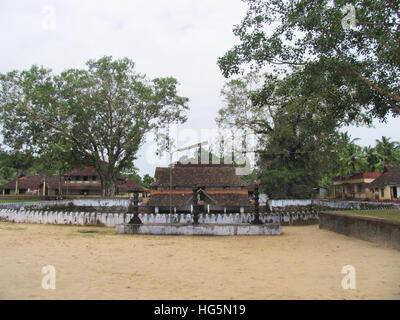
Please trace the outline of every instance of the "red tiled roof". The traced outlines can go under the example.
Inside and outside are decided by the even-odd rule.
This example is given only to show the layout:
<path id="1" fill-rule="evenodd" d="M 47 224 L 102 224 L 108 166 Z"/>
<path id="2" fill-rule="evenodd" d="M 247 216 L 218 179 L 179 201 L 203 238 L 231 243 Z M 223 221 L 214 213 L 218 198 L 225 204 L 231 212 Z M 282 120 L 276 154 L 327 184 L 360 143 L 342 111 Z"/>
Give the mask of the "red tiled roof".
<path id="1" fill-rule="evenodd" d="M 41 186 L 43 182 L 43 176 L 41 175 L 28 175 L 26 176 L 20 177 L 18 180 L 18 188 L 21 189 L 29 189 L 37 188 Z M 2 189 L 15 189 L 16 181 L 16 179 L 13 180 L 0 187 Z"/>
<path id="2" fill-rule="evenodd" d="M 381 176 L 383 174 L 379 172 L 365 172 L 363 173 L 358 173 L 345 176 L 338 176 L 333 178 L 333 181 L 338 181 L 351 180 L 360 179 L 364 178 L 375 179 Z"/>

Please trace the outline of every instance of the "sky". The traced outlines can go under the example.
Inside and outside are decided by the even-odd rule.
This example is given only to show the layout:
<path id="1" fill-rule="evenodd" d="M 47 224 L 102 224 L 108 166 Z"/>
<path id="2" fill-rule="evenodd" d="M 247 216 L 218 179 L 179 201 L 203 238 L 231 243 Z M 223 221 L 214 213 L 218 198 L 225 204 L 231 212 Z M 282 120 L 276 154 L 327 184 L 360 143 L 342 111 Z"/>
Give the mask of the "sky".
<path id="1" fill-rule="evenodd" d="M 108 55 L 118 58 L 127 57 L 135 61 L 137 71 L 151 77 L 173 76 L 180 82 L 179 94 L 190 98 L 189 105 L 188 122 L 176 128 L 177 148 L 200 141 L 203 136 L 202 131 L 218 129 L 215 120 L 219 108 L 224 106 L 220 91 L 225 81 L 217 65 L 217 58 L 221 56 L 237 42 L 232 32 L 233 25 L 240 23 L 245 14 L 247 5 L 239 0 L 117 0 L 111 1 L 95 0 L 43 1 L 3 0 L 0 3 L 0 31 L 2 42 L 0 65 L 0 73 L 29 68 L 32 64 L 43 65 L 57 73 L 69 68 L 84 68 L 86 61 Z M 375 128 L 355 127 L 344 128 L 362 145 L 374 145 L 375 140 L 384 136 L 400 141 L 400 118 L 391 120 L 384 124 L 374 121 Z M 139 168 L 139 173 L 154 175 L 155 165 L 166 165 L 166 159 L 158 160 L 154 153 L 155 147 L 149 136 L 148 142 L 140 149 L 135 166 Z"/>

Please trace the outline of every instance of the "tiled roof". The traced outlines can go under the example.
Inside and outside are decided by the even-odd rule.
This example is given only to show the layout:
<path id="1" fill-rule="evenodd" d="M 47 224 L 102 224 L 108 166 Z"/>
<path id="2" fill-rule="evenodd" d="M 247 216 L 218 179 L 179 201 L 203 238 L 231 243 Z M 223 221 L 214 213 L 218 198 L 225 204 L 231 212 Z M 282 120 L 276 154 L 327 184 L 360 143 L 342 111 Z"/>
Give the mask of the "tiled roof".
<path id="1" fill-rule="evenodd" d="M 191 192 L 189 193 L 164 193 L 154 194 L 152 193 L 148 203 L 149 206 L 170 206 L 170 204 L 175 207 L 182 207 L 186 205 L 192 198 L 192 194 Z"/>
<path id="2" fill-rule="evenodd" d="M 207 203 L 210 203 L 218 206 L 225 207 L 244 207 L 249 206 L 252 204 L 249 202 L 247 190 L 199 190 L 198 192 L 203 192 L 208 199 Z M 170 190 L 165 191 L 152 191 L 150 199 L 148 203 L 151 206 L 169 206 L 170 204 L 175 207 L 181 207 L 186 205 L 190 203 L 193 197 L 193 192 L 189 190 Z"/>
<path id="3" fill-rule="evenodd" d="M 126 178 L 123 179 L 117 181 L 117 189 L 120 191 L 126 191 L 124 192 L 132 191 L 147 192 L 150 190 L 142 186 L 136 181 L 132 179 Z"/>
<path id="4" fill-rule="evenodd" d="M 117 180 L 116 184 L 118 191 L 126 192 L 131 191 L 145 192 L 149 190 L 138 183 L 135 180 L 127 178 L 121 177 Z M 43 182 L 44 178 L 43 175 L 35 175 L 33 176 L 30 175 L 19 178 L 18 189 L 28 189 L 39 188 L 43 187 Z M 101 184 L 99 183 L 84 182 L 80 183 L 65 183 L 64 175 L 61 178 L 61 186 L 63 190 L 69 189 L 72 190 L 101 190 Z M 59 187 L 59 176 L 47 176 L 46 179 L 47 188 L 57 190 Z M 5 189 L 9 189 L 14 190 L 15 186 L 16 178 L 2 186 L 0 186 L 0 190 Z M 90 170 L 86 170 L 87 173 L 91 172 Z"/>
<path id="5" fill-rule="evenodd" d="M 368 188 L 383 187 L 389 185 L 395 185 L 400 186 L 400 167 L 394 167 L 386 166 L 382 175 L 371 183 L 369 184 Z"/>
<path id="6" fill-rule="evenodd" d="M 81 168 L 75 168 L 64 173 L 64 176 L 98 176 L 98 174 L 96 170 L 93 166 L 87 166 L 89 167 Z"/>
<path id="7" fill-rule="evenodd" d="M 18 180 L 18 188 L 21 189 L 26 189 L 31 188 L 29 189 L 37 188 L 41 186 L 43 182 L 43 176 L 41 175 L 28 175 L 26 176 L 20 177 Z M 16 179 L 13 180 L 0 187 L 0 189 L 15 189 L 16 181 Z"/>
<path id="8" fill-rule="evenodd" d="M 156 167 L 155 176 L 156 181 L 151 184 L 155 187 L 159 186 L 164 187 L 169 187 L 170 183 L 170 173 L 172 173 L 172 186 L 183 187 L 192 187 L 241 186 L 245 186 L 247 185 L 243 179 L 235 173 L 235 168 L 228 165 L 176 165 L 171 172 L 171 168 L 161 167 Z"/>
<path id="9" fill-rule="evenodd" d="M 379 172 L 365 172 L 363 173 L 359 173 L 343 176 L 338 176 L 333 178 L 333 181 L 340 181 L 351 180 L 360 179 L 364 178 L 364 179 L 368 178 L 371 179 L 375 179 L 381 176 L 383 174 Z"/>

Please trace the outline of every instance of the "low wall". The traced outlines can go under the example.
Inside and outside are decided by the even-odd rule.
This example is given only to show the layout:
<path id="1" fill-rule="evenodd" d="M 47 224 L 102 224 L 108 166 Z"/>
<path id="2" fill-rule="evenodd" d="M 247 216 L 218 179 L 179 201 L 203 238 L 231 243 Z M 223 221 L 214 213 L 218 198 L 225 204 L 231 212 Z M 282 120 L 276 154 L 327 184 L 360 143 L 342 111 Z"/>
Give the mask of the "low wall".
<path id="1" fill-rule="evenodd" d="M 213 236 L 251 235 L 280 235 L 282 232 L 282 227 L 278 224 L 251 225 L 229 224 L 221 224 L 217 225 L 205 224 L 194 225 L 188 224 L 179 224 L 177 225 L 173 224 L 169 225 L 153 224 L 142 225 L 124 224 L 120 224 L 116 226 L 116 232 L 120 234 L 141 234 L 164 235 L 190 235 Z"/>
<path id="2" fill-rule="evenodd" d="M 381 208 L 390 209 L 400 209 L 400 204 L 398 203 L 365 201 L 358 201 L 336 200 L 315 200 L 305 199 L 301 200 L 293 199 L 286 199 L 282 200 L 268 200 L 267 202 L 271 210 L 278 209 L 283 209 L 293 207 L 299 208 L 303 207 L 307 207 L 313 205 L 326 208 L 333 209 L 357 210 L 366 209 L 377 209 Z"/>
<path id="3" fill-rule="evenodd" d="M 52 200 L 48 201 L 28 202 L 20 202 L 0 203 L 0 208 L 19 209 L 39 209 L 56 206 L 67 206 L 71 204 L 76 207 L 95 207 L 99 208 L 112 207 L 118 210 L 124 211 L 129 207 L 130 199 L 120 199 L 116 198 L 108 199 L 107 198 L 91 199 L 79 198 L 81 199 Z"/>
<path id="4" fill-rule="evenodd" d="M 268 200 L 267 203 L 270 211 L 278 210 L 283 211 L 295 211 L 310 210 L 312 205 L 317 210 L 345 210 L 354 209 L 358 210 L 363 209 L 400 209 L 400 203 L 385 203 L 379 202 L 357 201 L 327 200 L 294 200 L 286 199 L 284 200 Z M 0 203 L 0 209 L 21 209 L 25 210 L 38 209 L 49 209 L 50 207 L 67 206 L 71 204 L 75 207 L 82 207 L 81 211 L 86 211 L 86 208 L 99 208 L 99 211 L 107 212 L 107 208 L 113 208 L 108 211 L 118 212 L 116 211 L 127 212 L 129 205 L 130 199 L 112 198 L 113 199 L 102 198 L 94 198 L 90 199 L 84 198 L 79 199 L 57 200 L 30 202 L 20 202 Z M 260 205 L 260 211 L 265 211 L 265 206 Z M 145 211 L 151 209 L 144 206 L 141 210 Z M 138 205 L 142 205 L 141 200 Z"/>
<path id="5" fill-rule="evenodd" d="M 34 210 L 24 210 L 0 209 L 0 220 L 13 222 L 47 224 L 62 224 L 85 225 L 104 225 L 112 228 L 118 224 L 128 223 L 134 214 L 122 213 L 79 212 L 61 212 Z M 282 212 L 276 213 L 260 214 L 260 220 L 264 223 L 279 223 L 283 225 L 301 224 L 308 224 L 317 223 L 318 219 L 318 213 L 314 212 Z M 238 224 L 249 223 L 254 220 L 254 214 L 248 213 L 233 213 L 231 214 L 200 214 L 198 221 L 201 224 Z M 149 214 L 146 213 L 138 215 L 143 224 L 162 223 L 193 223 L 193 216 L 190 214 Z"/>
<path id="6" fill-rule="evenodd" d="M 360 239 L 385 245 L 387 247 L 394 248 L 400 250 L 400 222 L 367 216 L 353 215 L 337 212 L 321 212 L 319 218 L 319 228 L 329 230 L 349 236 L 355 237 Z"/>

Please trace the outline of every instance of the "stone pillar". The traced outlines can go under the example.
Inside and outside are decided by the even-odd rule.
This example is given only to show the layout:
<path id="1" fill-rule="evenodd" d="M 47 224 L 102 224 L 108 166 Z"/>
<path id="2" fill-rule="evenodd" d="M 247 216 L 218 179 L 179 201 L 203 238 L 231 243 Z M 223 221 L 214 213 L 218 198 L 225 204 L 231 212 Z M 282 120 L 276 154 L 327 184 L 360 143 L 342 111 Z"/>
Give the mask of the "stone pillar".
<path id="1" fill-rule="evenodd" d="M 193 191 L 192 195 L 193 211 L 193 224 L 198 224 L 198 220 L 199 218 L 198 216 L 199 214 L 197 206 L 198 202 L 197 197 L 197 188 L 194 188 Z"/>
<path id="2" fill-rule="evenodd" d="M 255 224 L 262 224 L 259 217 L 259 188 L 258 184 L 255 184 L 254 193 L 254 200 L 255 198 L 254 207 L 255 211 L 254 209 L 255 219 L 250 223 Z"/>

